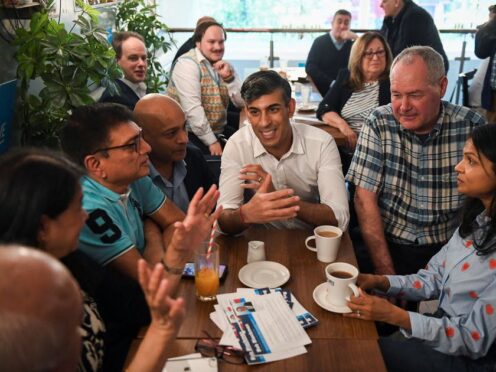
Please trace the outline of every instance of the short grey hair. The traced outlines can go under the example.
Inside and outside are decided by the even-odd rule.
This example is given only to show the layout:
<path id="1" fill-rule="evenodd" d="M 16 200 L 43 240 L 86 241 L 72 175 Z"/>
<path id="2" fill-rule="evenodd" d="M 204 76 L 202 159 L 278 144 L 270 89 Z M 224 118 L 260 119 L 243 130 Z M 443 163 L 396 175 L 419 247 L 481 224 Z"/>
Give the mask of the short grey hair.
<path id="1" fill-rule="evenodd" d="M 429 85 L 436 85 L 440 79 L 445 76 L 445 69 L 442 56 L 432 48 L 428 46 L 414 46 L 405 49 L 395 57 L 391 66 L 390 77 L 391 79 L 395 66 L 401 62 L 408 65 L 413 63 L 416 56 L 420 57 L 423 60 L 427 67 L 427 78 Z"/>

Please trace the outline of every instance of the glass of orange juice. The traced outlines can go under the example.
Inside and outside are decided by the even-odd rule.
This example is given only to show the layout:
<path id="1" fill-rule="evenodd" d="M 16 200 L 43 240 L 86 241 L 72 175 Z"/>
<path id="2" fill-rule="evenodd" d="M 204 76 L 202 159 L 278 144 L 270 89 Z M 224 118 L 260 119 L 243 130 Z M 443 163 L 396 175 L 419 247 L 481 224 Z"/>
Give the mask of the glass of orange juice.
<path id="1" fill-rule="evenodd" d="M 214 242 L 211 249 L 208 253 L 208 242 L 204 242 L 198 249 L 195 254 L 195 283 L 197 298 L 201 301 L 211 301 L 215 300 L 219 285 L 219 246 Z"/>

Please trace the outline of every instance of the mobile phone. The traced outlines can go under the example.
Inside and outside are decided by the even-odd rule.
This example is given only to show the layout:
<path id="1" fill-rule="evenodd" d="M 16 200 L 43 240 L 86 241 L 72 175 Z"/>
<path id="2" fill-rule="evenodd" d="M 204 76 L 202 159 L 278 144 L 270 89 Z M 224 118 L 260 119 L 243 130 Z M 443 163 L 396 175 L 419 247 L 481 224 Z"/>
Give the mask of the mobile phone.
<path id="1" fill-rule="evenodd" d="M 182 276 L 184 278 L 194 278 L 195 274 L 194 263 L 190 262 L 189 262 L 185 264 L 184 270 Z M 227 265 L 225 265 L 221 264 L 220 266 L 219 264 L 219 278 L 222 282 L 224 280 L 227 274 Z"/>

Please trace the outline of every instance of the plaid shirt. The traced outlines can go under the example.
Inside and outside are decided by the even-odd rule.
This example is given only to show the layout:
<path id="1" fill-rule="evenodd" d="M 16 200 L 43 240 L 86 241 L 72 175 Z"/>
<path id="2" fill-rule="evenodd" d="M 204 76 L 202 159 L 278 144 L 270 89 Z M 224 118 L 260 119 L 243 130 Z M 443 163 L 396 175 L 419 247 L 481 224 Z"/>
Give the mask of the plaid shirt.
<path id="1" fill-rule="evenodd" d="M 462 159 L 464 144 L 475 126 L 486 123 L 482 117 L 469 109 L 442 101 L 440 116 L 428 138 L 423 141 L 414 133 L 403 128 L 393 117 L 391 105 L 382 106 L 374 111 L 363 126 L 352 162 L 346 178 L 350 182 L 369 191 L 378 194 L 378 201 L 387 239 L 395 243 L 420 245 L 446 242 L 451 237 L 458 224 L 456 216 L 464 197 L 457 191 L 457 175 L 453 167 Z"/>

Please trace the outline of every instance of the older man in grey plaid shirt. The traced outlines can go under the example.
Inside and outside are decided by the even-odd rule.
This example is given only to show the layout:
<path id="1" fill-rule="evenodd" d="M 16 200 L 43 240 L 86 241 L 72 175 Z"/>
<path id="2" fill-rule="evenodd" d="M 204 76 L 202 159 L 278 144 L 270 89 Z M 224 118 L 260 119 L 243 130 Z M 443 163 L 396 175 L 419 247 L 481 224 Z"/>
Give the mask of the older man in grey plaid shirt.
<path id="1" fill-rule="evenodd" d="M 355 153 L 346 179 L 356 185 L 355 204 L 362 236 L 371 256 L 376 274 L 408 274 L 421 269 L 451 236 L 458 224 L 457 213 L 464 199 L 457 191 L 457 177 L 454 167 L 463 157 L 463 146 L 475 126 L 484 124 L 484 119 L 476 113 L 466 108 L 441 101 L 447 86 L 442 57 L 430 47 L 410 47 L 399 54 L 394 61 L 391 70 L 391 104 L 380 107 L 373 112 L 362 129 Z"/>

